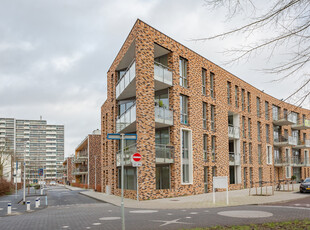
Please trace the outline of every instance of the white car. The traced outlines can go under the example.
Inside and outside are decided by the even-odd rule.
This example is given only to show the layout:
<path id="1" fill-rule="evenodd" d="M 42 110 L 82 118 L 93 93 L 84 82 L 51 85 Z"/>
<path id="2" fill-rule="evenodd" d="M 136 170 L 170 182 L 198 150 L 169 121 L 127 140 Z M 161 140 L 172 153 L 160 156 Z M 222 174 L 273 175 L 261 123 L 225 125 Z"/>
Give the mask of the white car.
<path id="1" fill-rule="evenodd" d="M 56 186 L 56 182 L 55 181 L 51 181 L 50 184 L 50 186 Z"/>

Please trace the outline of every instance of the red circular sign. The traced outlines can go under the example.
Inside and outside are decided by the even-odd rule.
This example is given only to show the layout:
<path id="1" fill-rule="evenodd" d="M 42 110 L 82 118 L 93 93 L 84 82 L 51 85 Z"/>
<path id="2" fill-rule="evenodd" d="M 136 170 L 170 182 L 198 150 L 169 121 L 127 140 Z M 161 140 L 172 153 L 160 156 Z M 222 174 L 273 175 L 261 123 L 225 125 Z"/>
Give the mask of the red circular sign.
<path id="1" fill-rule="evenodd" d="M 137 162 L 139 162 L 141 159 L 142 158 L 140 154 L 138 153 L 136 153 L 132 155 L 132 159 Z"/>

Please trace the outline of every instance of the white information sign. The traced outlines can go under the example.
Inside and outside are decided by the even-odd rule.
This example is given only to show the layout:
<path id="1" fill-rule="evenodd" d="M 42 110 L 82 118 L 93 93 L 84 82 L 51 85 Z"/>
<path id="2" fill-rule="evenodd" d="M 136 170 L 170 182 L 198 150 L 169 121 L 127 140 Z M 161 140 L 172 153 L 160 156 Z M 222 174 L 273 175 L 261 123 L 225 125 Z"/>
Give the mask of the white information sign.
<path id="1" fill-rule="evenodd" d="M 132 166 L 134 167 L 138 167 L 142 166 L 142 162 L 140 162 L 132 161 Z"/>
<path id="2" fill-rule="evenodd" d="M 226 189 L 226 195 L 227 201 L 227 205 L 229 204 L 228 193 L 228 181 L 227 176 L 223 176 L 221 177 L 213 177 L 213 202 L 215 205 L 215 189 L 218 188 L 222 189 Z"/>

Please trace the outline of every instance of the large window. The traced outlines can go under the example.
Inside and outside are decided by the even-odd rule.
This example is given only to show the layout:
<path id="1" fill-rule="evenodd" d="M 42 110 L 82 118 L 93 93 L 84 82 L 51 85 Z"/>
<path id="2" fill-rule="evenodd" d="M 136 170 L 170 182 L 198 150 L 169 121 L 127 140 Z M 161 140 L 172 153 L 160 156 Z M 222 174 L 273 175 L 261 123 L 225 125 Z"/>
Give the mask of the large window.
<path id="1" fill-rule="evenodd" d="M 158 144 L 166 145 L 169 144 L 170 140 L 169 139 L 169 129 L 167 128 L 163 128 L 161 129 L 156 129 L 155 134 L 155 143 Z"/>
<path id="2" fill-rule="evenodd" d="M 245 109 L 245 91 L 243 88 L 241 91 L 241 95 L 242 107 L 242 111 L 246 110 Z"/>
<path id="3" fill-rule="evenodd" d="M 243 142 L 243 163 L 246 164 L 247 163 L 246 154 L 246 142 Z"/>
<path id="4" fill-rule="evenodd" d="M 246 136 L 246 132 L 245 123 L 245 118 L 246 117 L 242 116 L 242 128 L 243 138 L 247 137 Z"/>
<path id="5" fill-rule="evenodd" d="M 238 86 L 235 86 L 235 107 L 238 108 L 239 106 L 239 96 L 238 98 L 239 91 Z"/>
<path id="6" fill-rule="evenodd" d="M 257 96 L 256 101 L 257 115 L 259 118 L 261 113 L 260 110 L 260 98 L 258 97 Z"/>
<path id="7" fill-rule="evenodd" d="M 181 123 L 184 124 L 188 124 L 188 97 L 183 95 L 181 95 L 180 98 L 180 106 L 181 112 L 180 110 L 181 118 Z"/>
<path id="8" fill-rule="evenodd" d="M 156 168 L 156 189 L 170 189 L 170 169 L 169 165 L 165 165 L 161 166 L 157 165 Z"/>
<path id="9" fill-rule="evenodd" d="M 257 133 L 258 141 L 261 141 L 261 123 L 259 122 L 257 122 Z"/>
<path id="10" fill-rule="evenodd" d="M 262 147 L 260 143 L 258 146 L 258 162 L 260 166 L 262 163 Z"/>
<path id="11" fill-rule="evenodd" d="M 204 161 L 208 161 L 207 148 L 208 148 L 207 143 L 207 136 L 205 133 L 203 136 L 203 151 Z"/>
<path id="12" fill-rule="evenodd" d="M 231 104 L 231 82 L 227 82 L 227 103 L 230 104 Z"/>
<path id="13" fill-rule="evenodd" d="M 187 63 L 188 63 L 186 59 L 180 57 L 179 64 L 180 80 L 180 85 L 186 88 L 187 88 L 188 84 L 187 79 Z"/>
<path id="14" fill-rule="evenodd" d="M 182 150 L 181 162 L 182 166 L 182 183 L 192 183 L 192 163 L 191 142 L 191 132 L 188 130 L 182 129 L 181 132 L 182 138 L 181 136 Z"/>
<path id="15" fill-rule="evenodd" d="M 251 138 L 251 118 L 248 118 L 248 136 L 250 140 Z"/>
<path id="16" fill-rule="evenodd" d="M 210 94 L 211 98 L 215 98 L 214 87 L 214 73 L 210 72 Z"/>
<path id="17" fill-rule="evenodd" d="M 265 102 L 265 119 L 268 120 L 269 120 L 269 104 L 266 100 Z"/>
<path id="18" fill-rule="evenodd" d="M 124 189 L 132 190 L 136 190 L 136 168 L 130 167 L 124 167 Z M 121 188 L 121 170 L 119 167 L 118 174 L 118 187 Z"/>
<path id="19" fill-rule="evenodd" d="M 266 124 L 266 142 L 269 143 L 270 143 L 270 125 L 268 124 Z"/>
<path id="20" fill-rule="evenodd" d="M 206 81 L 207 77 L 206 79 L 207 71 L 204 69 L 202 69 L 202 91 L 203 95 L 206 95 L 206 89 L 207 83 Z"/>
<path id="21" fill-rule="evenodd" d="M 269 145 L 267 145 L 267 150 L 266 148 L 267 154 L 267 164 L 272 164 L 272 147 Z"/>
<path id="22" fill-rule="evenodd" d="M 206 129 L 207 129 L 207 103 L 203 102 L 203 128 Z"/>
<path id="23" fill-rule="evenodd" d="M 251 95 L 249 91 L 247 94 L 247 108 L 248 112 L 251 112 L 251 105 L 250 107 L 251 101 Z"/>
<path id="24" fill-rule="evenodd" d="M 135 104 L 135 100 L 125 100 L 123 101 L 119 101 L 118 104 L 118 116 L 120 116 L 126 112 L 129 108 Z"/>
<path id="25" fill-rule="evenodd" d="M 161 107 L 168 109 L 169 107 L 169 103 L 168 90 L 162 90 L 160 91 L 156 91 L 155 96 L 155 105 Z"/>
<path id="26" fill-rule="evenodd" d="M 252 164 L 253 163 L 252 152 L 252 143 L 249 143 L 249 150 L 248 148 L 249 154 L 249 163 Z"/>
<path id="27" fill-rule="evenodd" d="M 211 105 L 211 130 L 214 131 L 215 129 L 215 106 L 213 105 Z"/>
<path id="28" fill-rule="evenodd" d="M 216 160 L 216 146 L 215 148 L 216 141 L 215 136 L 212 136 L 211 139 L 211 145 L 212 157 L 212 161 L 215 162 Z"/>

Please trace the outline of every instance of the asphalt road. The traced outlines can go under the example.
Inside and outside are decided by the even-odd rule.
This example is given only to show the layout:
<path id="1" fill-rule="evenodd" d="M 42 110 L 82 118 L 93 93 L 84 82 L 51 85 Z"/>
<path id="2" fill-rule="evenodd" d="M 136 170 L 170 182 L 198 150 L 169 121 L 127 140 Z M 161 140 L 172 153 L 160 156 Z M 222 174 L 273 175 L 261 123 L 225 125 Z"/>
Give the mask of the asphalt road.
<path id="1" fill-rule="evenodd" d="M 219 225 L 234 225 L 271 222 L 276 221 L 283 221 L 310 218 L 310 207 L 297 205 L 294 204 L 309 202 L 310 194 L 305 194 L 304 200 L 285 203 L 259 206 L 253 205 L 230 207 L 180 210 L 157 210 L 125 209 L 126 225 L 126 229 L 138 230 L 151 229 L 184 229 L 198 227 L 203 227 Z M 11 229 L 72 229 L 121 229 L 120 208 L 110 204 L 97 201 L 77 193 L 80 191 L 71 191 L 61 187 L 57 186 L 49 189 L 48 194 L 49 206 L 41 210 L 30 213 L 14 216 L 0 217 L 0 230 Z"/>

